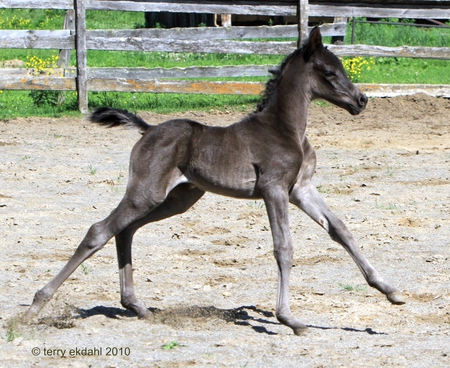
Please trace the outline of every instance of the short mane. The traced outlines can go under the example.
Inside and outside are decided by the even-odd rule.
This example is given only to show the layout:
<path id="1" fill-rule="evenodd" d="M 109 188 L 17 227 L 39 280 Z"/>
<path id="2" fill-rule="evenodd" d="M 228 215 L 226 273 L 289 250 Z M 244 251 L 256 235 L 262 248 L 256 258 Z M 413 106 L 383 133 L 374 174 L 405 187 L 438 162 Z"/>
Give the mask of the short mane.
<path id="1" fill-rule="evenodd" d="M 285 57 L 281 64 L 275 69 L 268 70 L 273 76 L 267 81 L 265 89 L 261 95 L 261 102 L 257 106 L 255 112 L 259 112 L 263 110 L 269 103 L 274 95 L 275 95 L 278 84 L 281 78 L 282 72 L 283 70 L 289 62 L 300 54 L 303 54 L 307 46 L 307 40 L 303 43 L 302 47 L 297 49 L 293 52 Z"/>

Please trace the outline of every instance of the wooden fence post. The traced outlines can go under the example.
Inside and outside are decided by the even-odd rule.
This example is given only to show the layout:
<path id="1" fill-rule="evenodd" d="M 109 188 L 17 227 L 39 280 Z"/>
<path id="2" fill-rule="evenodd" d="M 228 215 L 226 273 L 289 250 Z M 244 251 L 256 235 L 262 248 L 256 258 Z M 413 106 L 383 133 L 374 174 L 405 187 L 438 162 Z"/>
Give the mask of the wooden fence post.
<path id="1" fill-rule="evenodd" d="M 77 72 L 76 85 L 78 97 L 78 107 L 81 113 L 88 113 L 88 102 L 87 79 L 87 61 L 86 38 L 86 15 L 85 0 L 74 0 L 74 5 L 76 16 L 76 36 L 75 43 L 77 67 Z"/>
<path id="2" fill-rule="evenodd" d="M 331 42 L 333 44 L 344 44 L 345 39 L 345 35 L 341 36 L 341 35 L 338 36 L 334 35 L 333 37 L 332 35 Z M 347 22 L 348 18 L 346 17 L 335 17 L 334 20 L 333 24 L 344 24 L 346 29 Z"/>
<path id="3" fill-rule="evenodd" d="M 71 49 L 63 49 L 59 51 L 58 67 L 63 70 L 63 76 L 66 76 L 66 69 L 70 67 L 70 61 Z M 75 34 L 75 12 L 73 9 L 66 10 L 64 22 L 63 29 L 70 30 L 71 34 Z M 65 100 L 66 94 L 64 90 L 60 95 L 58 99 L 58 104 L 63 104 Z"/>
<path id="4" fill-rule="evenodd" d="M 72 35 L 73 32 L 74 34 L 75 28 L 75 13 L 73 9 L 68 9 L 70 10 L 66 10 L 66 13 L 64 21 L 63 29 L 66 30 L 70 30 Z M 58 67 L 66 69 L 70 66 L 70 61 L 71 49 L 62 49 L 64 50 L 60 50 L 59 54 Z"/>
<path id="5" fill-rule="evenodd" d="M 307 39 L 308 35 L 308 31 L 309 5 L 308 0 L 298 0 L 298 5 L 297 9 L 298 17 L 298 31 L 299 35 L 298 40 L 298 47 L 300 48 L 305 40 Z"/>

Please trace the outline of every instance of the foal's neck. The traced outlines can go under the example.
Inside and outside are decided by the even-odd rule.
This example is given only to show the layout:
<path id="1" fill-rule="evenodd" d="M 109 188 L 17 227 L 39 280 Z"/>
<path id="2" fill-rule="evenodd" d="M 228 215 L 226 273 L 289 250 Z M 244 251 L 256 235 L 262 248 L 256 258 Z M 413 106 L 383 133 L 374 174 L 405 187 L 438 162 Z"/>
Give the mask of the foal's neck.
<path id="1" fill-rule="evenodd" d="M 296 137 L 301 143 L 305 135 L 307 123 L 308 113 L 312 97 L 310 91 L 310 71 L 307 70 L 302 54 L 297 54 L 285 64 L 278 78 L 278 83 L 272 103 L 268 106 L 274 114 L 274 123 L 292 137 Z"/>
<path id="2" fill-rule="evenodd" d="M 285 88 L 280 87 L 277 91 L 277 95 L 272 104 L 267 107 L 267 113 L 273 116 L 271 120 L 277 129 L 294 138 L 295 137 L 301 142 L 305 136 L 309 109 L 311 102 L 308 93 L 304 89 L 304 85 L 298 85 L 292 86 L 291 82 L 286 84 Z M 290 91 L 287 93 L 282 91 Z"/>

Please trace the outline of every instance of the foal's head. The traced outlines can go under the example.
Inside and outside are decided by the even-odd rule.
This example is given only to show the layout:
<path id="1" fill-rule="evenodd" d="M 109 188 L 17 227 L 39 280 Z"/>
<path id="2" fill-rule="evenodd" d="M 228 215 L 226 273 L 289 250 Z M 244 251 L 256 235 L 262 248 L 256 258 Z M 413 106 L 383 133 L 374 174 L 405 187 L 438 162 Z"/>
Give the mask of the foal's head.
<path id="1" fill-rule="evenodd" d="M 273 103 L 277 104 L 281 101 L 287 101 L 294 103 L 293 99 L 303 96 L 310 100 L 321 98 L 345 109 L 355 116 L 365 109 L 367 102 L 367 98 L 349 79 L 339 59 L 323 45 L 320 30 L 317 26 L 311 32 L 309 37 L 302 47 L 288 56 L 277 70 L 272 70 L 274 77 L 267 83 L 262 102 L 256 110 L 260 111 Z"/>
<path id="2" fill-rule="evenodd" d="M 366 95 L 361 92 L 348 78 L 340 60 L 330 51 L 323 45 L 320 30 L 317 26 L 311 31 L 310 35 L 303 48 L 303 58 L 305 71 L 309 76 L 309 90 L 311 99 L 321 98 L 347 110 L 353 115 L 357 115 L 365 109 L 368 100 Z"/>

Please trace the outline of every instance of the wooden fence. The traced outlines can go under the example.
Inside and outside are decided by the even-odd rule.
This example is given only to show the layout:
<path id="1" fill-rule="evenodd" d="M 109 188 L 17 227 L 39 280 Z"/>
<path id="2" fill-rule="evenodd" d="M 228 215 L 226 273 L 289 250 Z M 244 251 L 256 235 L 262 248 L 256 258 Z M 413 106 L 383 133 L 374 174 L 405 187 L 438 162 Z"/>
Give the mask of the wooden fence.
<path id="1" fill-rule="evenodd" d="M 391 0 L 382 6 L 368 0 L 364 3 L 354 4 L 343 1 L 336 3 L 309 2 L 305 0 L 257 1 L 209 1 L 205 2 L 183 1 L 143 1 L 75 0 L 2 0 L 0 8 L 67 9 L 65 30 L 0 30 L 0 48 L 27 48 L 64 50 L 61 55 L 62 65 L 61 73 L 45 76 L 23 75 L 23 71 L 3 69 L 0 73 L 0 90 L 77 90 L 80 111 L 87 112 L 89 91 L 163 92 L 176 93 L 259 94 L 263 87 L 262 83 L 229 81 L 219 82 L 196 80 L 191 78 L 245 76 L 268 76 L 268 66 L 250 66 L 198 67 L 165 69 L 161 68 L 87 68 L 87 50 L 194 52 L 252 54 L 289 54 L 308 33 L 308 17 L 363 17 L 382 18 L 386 17 L 450 19 L 450 1 L 411 1 L 407 2 Z M 118 30 L 86 30 L 86 10 L 102 10 L 220 14 L 224 13 L 278 16 L 298 16 L 298 25 L 282 26 L 236 27 L 226 28 L 218 27 Z M 396 56 L 450 60 L 450 48 L 416 47 L 390 47 L 359 45 L 330 45 L 329 48 L 339 56 Z M 420 91 L 435 95 L 450 96 L 450 85 L 360 85 L 370 96 L 386 96 L 414 93 Z M 334 36 L 345 34 L 345 22 L 322 25 L 322 34 Z M 71 50 L 76 50 L 77 69 L 73 70 L 64 65 Z M 253 40 L 280 38 L 296 38 L 299 42 L 259 41 Z M 182 78 L 176 81 L 166 78 Z"/>

